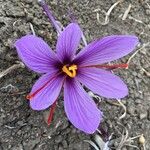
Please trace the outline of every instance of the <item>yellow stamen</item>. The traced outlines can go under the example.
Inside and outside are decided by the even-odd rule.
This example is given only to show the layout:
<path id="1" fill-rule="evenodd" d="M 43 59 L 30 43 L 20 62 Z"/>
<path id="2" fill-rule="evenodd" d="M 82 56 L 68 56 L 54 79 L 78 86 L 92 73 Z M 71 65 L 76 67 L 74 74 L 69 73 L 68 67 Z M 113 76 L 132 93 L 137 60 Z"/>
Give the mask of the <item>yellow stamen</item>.
<path id="1" fill-rule="evenodd" d="M 67 68 L 67 66 L 65 64 L 62 69 L 62 71 L 66 73 L 69 77 L 74 78 L 76 75 L 77 65 L 71 65 L 71 66 Z"/>

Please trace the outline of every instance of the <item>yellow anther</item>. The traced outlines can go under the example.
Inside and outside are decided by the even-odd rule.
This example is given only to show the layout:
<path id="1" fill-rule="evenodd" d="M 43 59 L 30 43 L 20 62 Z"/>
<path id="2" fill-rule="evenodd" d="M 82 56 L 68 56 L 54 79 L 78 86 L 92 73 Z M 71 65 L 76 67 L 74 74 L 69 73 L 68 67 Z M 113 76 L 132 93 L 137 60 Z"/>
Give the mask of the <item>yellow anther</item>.
<path id="1" fill-rule="evenodd" d="M 71 65 L 71 66 L 67 68 L 67 66 L 65 64 L 62 69 L 62 71 L 66 73 L 68 76 L 72 78 L 76 76 L 77 65 Z"/>

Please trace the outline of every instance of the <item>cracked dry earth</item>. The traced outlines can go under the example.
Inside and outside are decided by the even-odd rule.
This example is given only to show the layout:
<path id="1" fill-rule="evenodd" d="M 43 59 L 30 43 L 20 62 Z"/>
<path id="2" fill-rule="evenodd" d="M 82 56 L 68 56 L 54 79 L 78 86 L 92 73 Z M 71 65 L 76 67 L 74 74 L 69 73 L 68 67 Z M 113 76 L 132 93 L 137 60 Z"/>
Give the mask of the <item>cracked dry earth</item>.
<path id="1" fill-rule="evenodd" d="M 104 118 L 99 128 L 104 130 L 107 134 L 103 133 L 102 136 L 98 132 L 93 135 L 87 135 L 74 128 L 68 121 L 64 112 L 62 96 L 59 99 L 58 105 L 56 110 L 52 124 L 48 127 L 45 121 L 49 110 L 39 112 L 31 110 L 25 97 L 30 90 L 38 75 L 34 73 L 26 68 L 18 68 L 6 75 L 0 78 L 0 150 L 89 150 L 94 148 L 84 140 L 90 140 L 99 145 L 94 139 L 96 134 L 100 136 L 106 141 L 108 140 L 107 136 L 113 134 L 109 144 L 112 150 L 125 150 L 144 149 L 143 145 L 139 144 L 138 138 L 136 138 L 130 143 L 125 143 L 120 146 L 122 137 L 124 133 L 125 129 L 127 129 L 129 134 L 128 137 L 134 137 L 143 134 L 145 141 L 144 145 L 146 150 L 150 150 L 150 72 L 150 20 L 150 0 L 125 0 L 121 2 L 114 8 L 109 17 L 109 21 L 106 25 L 102 25 L 105 19 L 105 14 L 116 1 L 117 0 L 73 0 L 69 1 L 65 0 L 55 0 L 49 1 L 47 0 L 48 5 L 50 6 L 56 17 L 63 25 L 67 25 L 69 23 L 68 10 L 71 9 L 76 17 L 84 32 L 88 42 L 99 37 L 115 34 L 134 34 L 140 38 L 140 44 L 137 48 L 138 52 L 136 54 L 130 61 L 130 65 L 128 69 L 119 69 L 115 70 L 115 73 L 121 76 L 128 85 L 130 94 L 121 101 L 125 106 L 127 111 L 122 119 L 118 119 L 124 112 L 123 108 L 117 101 L 107 100 L 102 98 L 101 102 L 96 101 L 104 113 Z M 41 8 L 38 4 L 36 0 L 0 0 L 0 71 L 3 71 L 17 63 L 18 59 L 13 43 L 16 39 L 31 32 L 30 24 L 32 24 L 36 34 L 45 40 L 54 48 L 56 37 L 56 33 L 46 17 L 43 13 Z M 118 61 L 120 63 L 126 63 L 132 54 Z M 123 15 L 128 8 L 131 5 L 128 15 L 122 20 Z M 130 144 L 137 147 L 126 146 Z"/>

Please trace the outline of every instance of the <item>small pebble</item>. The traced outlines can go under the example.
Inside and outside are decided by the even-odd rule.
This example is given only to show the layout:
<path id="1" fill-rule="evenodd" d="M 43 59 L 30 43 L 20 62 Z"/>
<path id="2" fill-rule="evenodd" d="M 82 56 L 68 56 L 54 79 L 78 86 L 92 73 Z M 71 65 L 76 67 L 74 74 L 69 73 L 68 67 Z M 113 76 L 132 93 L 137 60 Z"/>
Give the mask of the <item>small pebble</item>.
<path id="1" fill-rule="evenodd" d="M 26 0 L 27 5 L 28 4 L 32 4 L 33 0 Z"/>
<path id="2" fill-rule="evenodd" d="M 122 150 L 127 150 L 127 148 L 125 147 L 123 147 Z"/>
<path id="3" fill-rule="evenodd" d="M 56 143 L 60 143 L 63 139 L 64 138 L 60 135 L 58 135 L 55 140 Z"/>
<path id="4" fill-rule="evenodd" d="M 129 106 L 127 110 L 130 115 L 134 115 L 135 113 L 135 107 L 133 106 Z"/>
<path id="5" fill-rule="evenodd" d="M 65 140 L 63 140 L 62 143 L 64 149 L 66 149 L 68 146 L 67 141 Z"/>
<path id="6" fill-rule="evenodd" d="M 136 98 L 135 103 L 140 104 L 142 103 L 141 99 L 137 99 Z"/>
<path id="7" fill-rule="evenodd" d="M 145 118 L 147 118 L 147 112 L 140 113 L 140 116 L 139 116 L 141 120 Z"/>
<path id="8" fill-rule="evenodd" d="M 62 146 L 59 146 L 58 150 L 64 150 Z"/>
<path id="9" fill-rule="evenodd" d="M 139 138 L 139 143 L 143 145 L 145 143 L 145 139 L 143 135 L 143 133 Z"/>
<path id="10" fill-rule="evenodd" d="M 148 8 L 146 11 L 146 15 L 150 15 L 150 10 Z"/>

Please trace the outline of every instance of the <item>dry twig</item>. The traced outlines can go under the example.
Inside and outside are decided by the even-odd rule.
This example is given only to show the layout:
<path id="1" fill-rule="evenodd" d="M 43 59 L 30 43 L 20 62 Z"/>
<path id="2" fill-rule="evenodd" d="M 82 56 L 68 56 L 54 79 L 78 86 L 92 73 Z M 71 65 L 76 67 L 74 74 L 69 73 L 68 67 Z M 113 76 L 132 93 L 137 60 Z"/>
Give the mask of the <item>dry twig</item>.
<path id="1" fill-rule="evenodd" d="M 101 102 L 101 97 L 95 94 L 91 91 L 89 91 L 88 94 L 91 98 L 94 98 L 100 102 Z"/>
<path id="2" fill-rule="evenodd" d="M 150 10 L 150 4 L 146 2 L 147 5 Z"/>
<path id="3" fill-rule="evenodd" d="M 119 120 L 123 119 L 126 115 L 127 109 L 126 111 L 126 106 L 122 103 L 120 99 L 117 99 L 117 100 L 121 107 L 122 106 L 124 110 L 124 112 L 119 118 Z"/>
<path id="4" fill-rule="evenodd" d="M 35 33 L 35 31 L 33 27 L 32 23 L 29 23 L 30 27 L 31 30 L 33 35 L 37 35 Z"/>
<path id="5" fill-rule="evenodd" d="M 109 22 L 109 17 L 112 11 L 117 5 L 123 1 L 124 0 L 120 0 L 118 1 L 112 5 L 106 13 L 105 15 L 105 19 L 104 23 L 101 23 L 101 25 L 107 25 Z"/>
<path id="6" fill-rule="evenodd" d="M 7 69 L 1 72 L 0 73 L 0 78 L 4 77 L 4 76 L 13 71 L 16 69 L 20 68 L 24 68 L 25 67 L 23 63 L 21 62 L 17 63 L 19 64 L 15 64 L 10 67 Z"/>
<path id="7" fill-rule="evenodd" d="M 149 45 L 149 41 L 148 43 L 145 44 L 145 42 L 142 46 L 142 47 L 135 51 L 130 57 L 127 62 L 128 65 L 128 67 L 131 60 L 132 59 L 133 59 L 136 54 L 147 46 Z M 127 69 L 128 69 L 128 68 L 127 67 Z"/>
<path id="8" fill-rule="evenodd" d="M 122 20 L 126 20 L 127 17 L 131 9 L 132 5 L 130 3 L 128 7 L 126 10 L 123 15 Z"/>
<path id="9" fill-rule="evenodd" d="M 103 150 L 105 146 L 105 143 L 101 137 L 97 134 L 96 134 L 94 138 L 97 145 Z"/>
<path id="10" fill-rule="evenodd" d="M 138 23 L 143 24 L 145 24 L 140 20 L 139 20 L 129 15 L 129 17 L 127 17 L 131 20 L 133 20 Z"/>
<path id="11" fill-rule="evenodd" d="M 150 72 L 149 72 L 142 67 L 141 66 L 142 71 L 149 77 L 150 77 Z"/>

